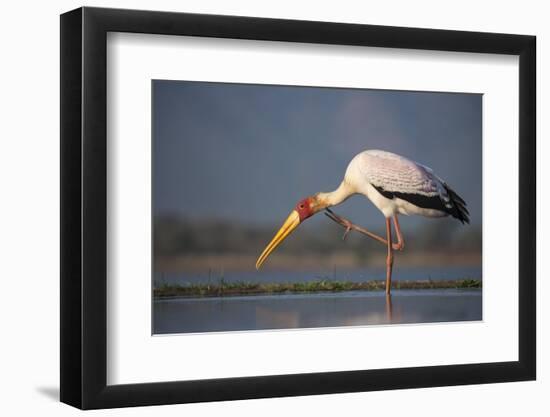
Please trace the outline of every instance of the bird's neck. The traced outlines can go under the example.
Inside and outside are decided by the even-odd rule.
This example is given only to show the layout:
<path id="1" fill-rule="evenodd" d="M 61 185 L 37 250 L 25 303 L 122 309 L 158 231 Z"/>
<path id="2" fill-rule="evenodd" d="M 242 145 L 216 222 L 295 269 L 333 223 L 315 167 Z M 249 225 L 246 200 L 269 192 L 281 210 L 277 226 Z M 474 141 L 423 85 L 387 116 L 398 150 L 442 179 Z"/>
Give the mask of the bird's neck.
<path id="1" fill-rule="evenodd" d="M 317 198 L 321 209 L 337 205 L 341 203 L 354 194 L 353 190 L 344 180 L 337 189 L 331 192 L 321 192 L 317 194 Z"/>

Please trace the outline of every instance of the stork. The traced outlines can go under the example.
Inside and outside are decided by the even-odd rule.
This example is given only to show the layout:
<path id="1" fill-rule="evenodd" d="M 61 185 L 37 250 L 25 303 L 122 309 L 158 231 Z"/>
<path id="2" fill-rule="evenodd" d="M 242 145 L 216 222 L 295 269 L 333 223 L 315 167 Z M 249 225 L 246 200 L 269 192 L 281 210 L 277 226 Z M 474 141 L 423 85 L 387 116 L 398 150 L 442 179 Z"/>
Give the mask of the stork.
<path id="1" fill-rule="evenodd" d="M 282 226 L 258 258 L 256 266 L 258 270 L 275 248 L 305 220 L 322 210 L 326 210 L 329 217 L 346 228 L 346 233 L 353 229 L 357 230 L 387 246 L 386 269 L 386 294 L 390 295 L 394 250 L 404 250 L 404 241 L 399 224 L 398 215 L 419 215 L 432 218 L 451 216 L 464 223 L 469 223 L 469 215 L 466 202 L 443 180 L 435 174 L 431 168 L 391 152 L 376 150 L 366 150 L 356 155 L 348 165 L 344 178 L 339 187 L 331 192 L 320 192 L 299 201 Z M 385 218 L 386 238 L 355 225 L 332 212 L 330 208 L 343 202 L 356 193 L 364 195 L 381 211 Z M 397 243 L 392 241 L 392 219 L 397 239 Z"/>

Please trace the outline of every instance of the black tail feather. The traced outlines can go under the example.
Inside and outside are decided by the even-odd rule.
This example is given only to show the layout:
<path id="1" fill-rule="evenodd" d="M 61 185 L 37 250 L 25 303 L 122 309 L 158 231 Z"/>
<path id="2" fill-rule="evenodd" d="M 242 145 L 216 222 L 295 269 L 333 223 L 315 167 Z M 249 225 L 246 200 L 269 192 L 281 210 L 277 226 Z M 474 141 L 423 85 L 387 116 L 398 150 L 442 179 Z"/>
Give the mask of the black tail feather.
<path id="1" fill-rule="evenodd" d="M 465 201 L 453 190 L 445 183 L 445 188 L 449 196 L 452 207 L 448 209 L 449 214 L 455 218 L 459 219 L 463 224 L 465 223 L 469 224 L 470 222 L 469 217 L 469 213 L 466 207 L 467 205 Z"/>

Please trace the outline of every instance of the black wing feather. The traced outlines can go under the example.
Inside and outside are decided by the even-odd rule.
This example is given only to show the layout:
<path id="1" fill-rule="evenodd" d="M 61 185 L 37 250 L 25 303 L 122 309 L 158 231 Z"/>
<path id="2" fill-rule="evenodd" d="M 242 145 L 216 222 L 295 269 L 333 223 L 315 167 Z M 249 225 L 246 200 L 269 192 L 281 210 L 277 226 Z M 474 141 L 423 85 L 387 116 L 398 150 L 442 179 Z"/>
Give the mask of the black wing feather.
<path id="1" fill-rule="evenodd" d="M 437 193 L 431 196 L 413 193 L 405 193 L 393 191 L 388 191 L 381 187 L 371 184 L 380 194 L 389 199 L 399 198 L 421 208 L 438 210 L 446 213 L 459 220 L 463 223 L 469 223 L 469 213 L 466 207 L 466 203 L 455 191 L 450 188 L 447 184 L 443 183 L 449 197 L 449 202 L 446 204 Z"/>

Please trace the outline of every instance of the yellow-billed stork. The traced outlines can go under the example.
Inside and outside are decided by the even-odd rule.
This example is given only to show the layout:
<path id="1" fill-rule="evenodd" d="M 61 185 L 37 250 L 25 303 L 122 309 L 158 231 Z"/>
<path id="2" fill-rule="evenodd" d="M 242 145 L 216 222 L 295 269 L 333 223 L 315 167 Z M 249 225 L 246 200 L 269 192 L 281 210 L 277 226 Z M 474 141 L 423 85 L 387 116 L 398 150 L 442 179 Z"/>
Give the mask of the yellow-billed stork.
<path id="1" fill-rule="evenodd" d="M 349 230 L 353 227 L 387 246 L 386 271 L 386 293 L 390 295 L 393 260 L 393 250 L 403 250 L 404 242 L 398 219 L 398 214 L 411 215 L 419 215 L 436 218 L 450 215 L 463 223 L 469 223 L 469 215 L 465 201 L 428 167 L 396 154 L 379 150 L 367 150 L 356 155 L 348 165 L 343 181 L 335 191 L 318 193 L 300 200 L 277 233 L 261 254 L 255 265 L 258 270 L 273 250 L 305 220 L 318 212 L 326 209 L 329 213 L 327 215 L 344 226 Z M 367 197 L 385 216 L 386 239 L 355 225 L 331 212 L 328 208 L 341 203 L 354 194 L 361 194 Z M 391 218 L 393 221 L 397 237 L 397 243 L 392 243 Z"/>

